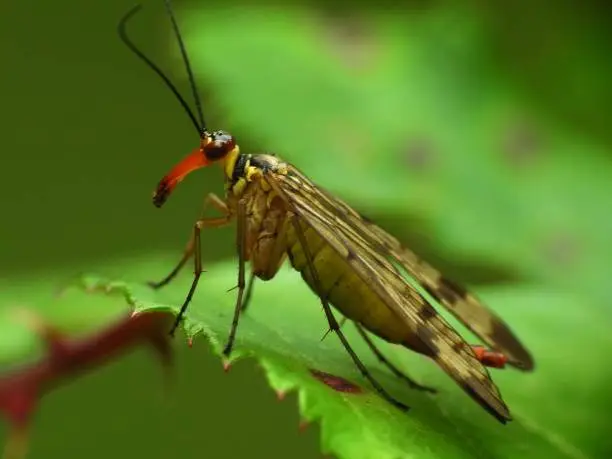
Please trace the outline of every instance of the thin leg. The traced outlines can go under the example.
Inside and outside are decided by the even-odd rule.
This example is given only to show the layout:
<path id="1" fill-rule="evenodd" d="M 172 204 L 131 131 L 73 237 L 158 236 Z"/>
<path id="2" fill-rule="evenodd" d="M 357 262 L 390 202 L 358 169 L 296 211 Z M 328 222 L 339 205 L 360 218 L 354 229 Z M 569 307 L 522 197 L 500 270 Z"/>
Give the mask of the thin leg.
<path id="1" fill-rule="evenodd" d="M 197 221 L 194 226 L 192 239 L 194 241 L 192 253 L 194 254 L 194 277 L 190 289 L 170 331 L 170 335 L 174 336 L 177 328 L 183 320 L 186 311 L 191 301 L 197 287 L 202 272 L 201 247 L 201 229 L 207 227 L 219 227 L 229 222 L 231 215 L 228 213 L 227 217 L 219 218 L 215 218 Z"/>
<path id="2" fill-rule="evenodd" d="M 222 226 L 230 222 L 230 218 L 229 209 L 224 201 L 215 194 L 211 193 L 206 196 L 202 210 L 198 222 L 208 222 L 202 226 L 215 227 Z M 151 281 L 146 283 L 152 288 L 157 289 L 163 287 L 172 281 L 185 265 L 189 259 L 194 253 L 196 243 L 195 239 L 199 236 L 199 231 L 193 231 L 181 258 L 177 265 L 171 270 L 169 274 L 159 281 Z M 222 213 L 224 217 L 204 219 L 205 212 L 210 205 Z"/>
<path id="3" fill-rule="evenodd" d="M 241 311 L 244 312 L 250 302 L 252 295 L 252 290 L 254 285 L 255 277 L 254 273 L 251 270 L 249 277 L 249 279 L 247 284 L 246 289 L 241 308 Z M 238 289 L 238 284 L 227 290 L 228 293 Z"/>
<path id="4" fill-rule="evenodd" d="M 335 331 L 346 350 L 361 373 L 381 396 L 390 403 L 403 411 L 407 411 L 409 407 L 393 398 L 370 373 L 353 350 L 347 340 L 340 328 L 338 323 L 335 318 L 328 301 L 320 297 L 321 302 L 331 330 Z M 313 258 L 308 246 L 299 221 L 298 217 L 294 215 L 291 217 L 298 239 L 306 257 L 309 270 L 317 291 L 323 291 L 317 272 L 314 265 Z"/>
<path id="5" fill-rule="evenodd" d="M 378 359 L 384 365 L 398 377 L 408 383 L 409 386 L 413 389 L 433 393 L 437 393 L 437 390 L 433 388 L 419 384 L 404 373 L 388 360 L 380 350 L 376 346 L 361 325 L 356 322 L 353 323 L 368 346 Z"/>
<path id="6" fill-rule="evenodd" d="M 332 330 L 329 328 L 328 328 L 321 338 L 321 343 L 327 337 Z M 340 320 L 339 323 L 339 328 L 342 328 L 347 320 L 347 318 L 343 316 Z"/>
<path id="7" fill-rule="evenodd" d="M 246 291 L 243 302 L 241 306 L 241 310 L 243 314 L 246 310 L 251 300 L 254 283 L 255 277 L 253 273 L 254 272 L 251 272 L 247 286 Z"/>
<path id="8" fill-rule="evenodd" d="M 198 282 L 202 272 L 201 255 L 201 240 L 200 236 L 201 228 L 199 222 L 195 223 L 193 232 L 194 248 L 195 253 L 194 260 L 194 277 L 191 286 L 182 306 L 177 316 L 170 332 L 170 336 L 174 336 L 176 330 L 182 321 L 185 313 L 190 302 L 197 287 Z"/>
<path id="9" fill-rule="evenodd" d="M 237 238 L 236 242 L 238 253 L 238 283 L 237 285 L 238 291 L 232 323 L 227 343 L 223 351 L 224 354 L 228 359 L 232 350 L 238 325 L 240 314 L 243 308 L 243 295 L 245 288 L 245 275 L 246 241 L 246 208 L 244 200 L 240 200 L 238 204 L 237 215 Z M 254 277 L 251 273 L 251 280 Z"/>

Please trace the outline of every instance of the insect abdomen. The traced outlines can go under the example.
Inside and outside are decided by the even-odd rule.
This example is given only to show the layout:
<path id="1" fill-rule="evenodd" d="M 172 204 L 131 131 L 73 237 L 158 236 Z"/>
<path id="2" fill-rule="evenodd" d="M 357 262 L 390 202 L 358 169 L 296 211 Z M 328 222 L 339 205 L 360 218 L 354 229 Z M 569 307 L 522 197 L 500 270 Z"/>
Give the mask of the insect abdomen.
<path id="1" fill-rule="evenodd" d="M 318 279 L 318 283 L 313 280 L 306 257 L 294 227 L 288 228 L 287 241 L 288 248 L 287 252 L 292 266 L 301 273 L 303 279 L 318 296 L 325 299 L 348 318 L 360 323 L 373 333 L 390 342 L 397 343 L 405 342 L 409 332 L 398 317 L 385 305 L 366 283 L 353 270 L 347 260 L 343 258 L 322 238 L 314 231 L 302 223 L 301 225 Z"/>

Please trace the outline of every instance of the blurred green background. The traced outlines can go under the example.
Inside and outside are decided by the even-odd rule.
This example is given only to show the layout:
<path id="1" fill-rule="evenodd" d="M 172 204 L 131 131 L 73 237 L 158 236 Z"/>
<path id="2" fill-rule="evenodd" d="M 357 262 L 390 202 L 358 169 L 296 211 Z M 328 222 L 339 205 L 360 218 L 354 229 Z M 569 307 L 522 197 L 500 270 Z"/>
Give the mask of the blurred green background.
<path id="1" fill-rule="evenodd" d="M 525 280 L 559 285 L 577 277 L 575 289 L 603 310 L 612 296 L 603 262 L 610 253 L 610 153 L 612 149 L 612 74 L 610 18 L 605 2 L 565 0 L 561 2 L 432 2 L 421 0 L 412 2 L 318 2 L 268 3 L 243 9 L 241 2 L 175 2 L 205 98 L 205 113 L 210 127 L 233 130 L 245 150 L 274 150 L 300 166 L 319 183 L 341 194 L 458 278 L 473 284 Z M 155 251 L 181 250 L 207 191 L 223 191 L 219 170 L 202 171 L 183 184 L 162 212 L 149 202 L 154 185 L 173 164 L 198 143 L 192 126 L 168 90 L 118 41 L 116 22 L 133 3 L 121 0 L 91 3 L 70 0 L 63 2 L 6 2 L 0 7 L 2 123 L 2 224 L 0 228 L 0 280 L 52 278 L 54 269 L 94 270 L 100 261 Z M 190 351 L 179 345 L 178 385 L 169 404 L 163 402 L 154 364 L 141 351 L 46 396 L 34 426 L 31 457 L 185 457 L 320 457 L 316 427 L 299 434 L 294 397 L 279 404 L 255 364 L 242 362 L 225 375 L 203 341 Z M 150 2 L 131 26 L 131 37 L 188 91 L 161 2 Z M 205 264 L 233 255 L 233 231 L 216 231 L 205 246 Z M 487 229 L 477 234 L 461 217 L 461 203 L 486 201 L 489 195 L 504 198 L 465 211 Z M 561 229 L 556 238 L 533 258 L 535 241 L 557 224 Z M 573 265 L 564 264 L 575 250 L 589 252 Z M 446 158 L 448 171 L 432 176 L 431 170 Z M 490 190 L 501 181 L 507 186 L 503 196 Z M 528 213 L 517 203 L 538 202 Z M 499 172 L 499 176 L 481 176 L 479 170 Z M 538 221 L 551 223 L 540 235 Z M 393 190 L 406 181 L 405 195 Z M 356 181 L 342 180 L 341 170 Z M 566 239 L 562 223 L 572 230 Z"/>

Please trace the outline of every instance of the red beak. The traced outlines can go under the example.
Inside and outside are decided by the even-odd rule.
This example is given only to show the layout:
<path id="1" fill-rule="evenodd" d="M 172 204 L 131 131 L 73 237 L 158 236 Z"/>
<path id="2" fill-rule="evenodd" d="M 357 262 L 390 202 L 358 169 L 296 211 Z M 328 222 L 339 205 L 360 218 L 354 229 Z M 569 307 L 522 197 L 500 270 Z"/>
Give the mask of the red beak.
<path id="1" fill-rule="evenodd" d="M 153 195 L 153 204 L 157 207 L 161 207 L 165 202 L 175 187 L 186 175 L 195 170 L 206 166 L 210 164 L 201 148 L 197 148 L 174 167 L 159 183 Z"/>

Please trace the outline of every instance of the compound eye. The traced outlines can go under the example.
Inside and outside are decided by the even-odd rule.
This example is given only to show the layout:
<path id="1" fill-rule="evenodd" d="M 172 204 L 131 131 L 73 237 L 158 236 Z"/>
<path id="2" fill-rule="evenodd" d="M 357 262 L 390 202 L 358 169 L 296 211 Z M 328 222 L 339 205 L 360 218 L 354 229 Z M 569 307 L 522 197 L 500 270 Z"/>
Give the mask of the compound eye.
<path id="1" fill-rule="evenodd" d="M 228 133 L 224 131 L 215 131 L 211 136 L 211 140 L 212 140 L 219 146 L 223 145 L 224 144 L 230 143 L 233 141 L 233 137 Z"/>
<path id="2" fill-rule="evenodd" d="M 221 159 L 227 155 L 231 151 L 235 148 L 235 140 L 232 135 L 224 131 L 216 131 L 211 133 L 209 139 L 211 140 L 204 146 L 204 152 L 207 158 L 212 161 Z"/>

